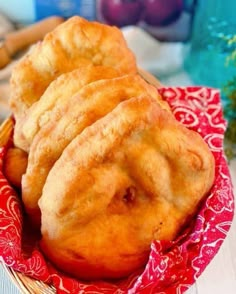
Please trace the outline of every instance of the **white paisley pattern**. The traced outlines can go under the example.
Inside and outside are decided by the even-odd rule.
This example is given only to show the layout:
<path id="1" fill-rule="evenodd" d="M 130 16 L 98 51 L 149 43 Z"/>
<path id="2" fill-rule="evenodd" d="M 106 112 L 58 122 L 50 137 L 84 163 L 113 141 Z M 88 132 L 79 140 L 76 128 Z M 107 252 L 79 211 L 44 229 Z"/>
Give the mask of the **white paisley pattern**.
<path id="1" fill-rule="evenodd" d="M 234 206 L 232 185 L 227 164 L 222 145 L 226 124 L 223 118 L 219 92 L 214 89 L 198 87 L 177 88 L 163 88 L 158 90 L 164 99 L 168 101 L 176 118 L 187 127 L 198 132 L 208 144 L 214 155 L 216 163 L 216 176 L 214 185 L 205 202 L 201 207 L 197 216 L 179 238 L 173 242 L 166 242 L 156 241 L 152 243 L 149 260 L 142 272 L 135 273 L 127 279 L 114 283 L 100 281 L 85 283 L 63 275 L 45 261 L 36 243 L 31 255 L 27 258 L 21 245 L 22 237 L 22 220 L 21 205 L 19 199 L 14 191 L 9 185 L 1 171 L 5 152 L 5 148 L 0 148 L 0 259 L 13 268 L 39 280 L 53 284 L 59 293 L 74 293 L 112 294 L 154 293 L 165 294 L 171 293 L 182 294 L 190 287 L 216 254 L 227 234 L 232 222 Z"/>

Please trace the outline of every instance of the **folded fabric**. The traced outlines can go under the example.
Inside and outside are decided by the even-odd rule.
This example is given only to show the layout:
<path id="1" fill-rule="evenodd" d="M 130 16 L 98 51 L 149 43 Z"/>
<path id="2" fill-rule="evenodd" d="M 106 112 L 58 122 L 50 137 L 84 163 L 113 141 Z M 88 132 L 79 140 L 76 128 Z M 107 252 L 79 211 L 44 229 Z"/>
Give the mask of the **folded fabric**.
<path id="1" fill-rule="evenodd" d="M 188 46 L 182 42 L 161 42 L 156 39 L 143 29 L 136 26 L 127 26 L 122 29 L 123 34 L 126 40 L 129 47 L 135 54 L 139 67 L 140 67 L 150 72 L 159 78 L 161 78 L 172 75 L 174 73 L 181 70 L 186 52 Z"/>

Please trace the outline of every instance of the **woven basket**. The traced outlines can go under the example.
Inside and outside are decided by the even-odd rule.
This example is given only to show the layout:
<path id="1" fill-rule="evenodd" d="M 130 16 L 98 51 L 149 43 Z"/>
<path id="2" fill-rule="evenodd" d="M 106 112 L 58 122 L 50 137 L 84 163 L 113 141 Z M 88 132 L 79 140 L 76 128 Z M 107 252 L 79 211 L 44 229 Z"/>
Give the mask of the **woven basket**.
<path id="1" fill-rule="evenodd" d="M 40 294 L 44 293 L 45 294 L 52 294 L 56 293 L 56 289 L 52 286 L 50 286 L 40 281 L 35 280 L 28 277 L 21 273 L 17 272 L 12 269 L 8 267 L 3 263 L 2 265 L 8 275 L 13 283 L 14 283 L 21 293 L 26 294 Z"/>
<path id="2" fill-rule="evenodd" d="M 21 292 L 21 293 L 28 294 L 51 294 L 56 293 L 56 289 L 52 286 L 50 286 L 40 281 L 31 278 L 6 266 L 3 262 L 2 265 L 11 280 Z M 10 138 L 12 134 L 14 126 L 14 123 L 11 117 L 8 117 L 0 126 L 0 147 L 6 145 Z M 158 88 L 161 87 L 161 84 L 156 78 L 146 71 L 142 69 L 139 69 L 139 74 L 149 83 Z"/>
<path id="3" fill-rule="evenodd" d="M 51 294 L 56 293 L 56 291 L 54 287 L 46 285 L 45 283 L 30 278 L 19 272 L 17 272 L 12 269 L 8 267 L 3 263 L 2 264 L 2 265 L 11 280 L 21 292 L 21 293 L 28 294 L 42 294 L 40 293 Z M 13 130 L 14 124 L 12 118 L 7 118 L 2 124 L 0 127 L 0 147 L 6 145 L 10 138 Z"/>

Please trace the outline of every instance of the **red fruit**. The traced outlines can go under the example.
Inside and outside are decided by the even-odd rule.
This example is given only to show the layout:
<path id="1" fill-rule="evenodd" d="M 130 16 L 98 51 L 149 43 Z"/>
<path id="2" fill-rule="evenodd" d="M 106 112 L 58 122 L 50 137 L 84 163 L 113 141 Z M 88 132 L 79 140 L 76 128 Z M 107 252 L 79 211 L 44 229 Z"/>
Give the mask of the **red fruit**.
<path id="1" fill-rule="evenodd" d="M 143 10 L 142 0 L 101 0 L 100 3 L 100 8 L 101 14 L 105 21 L 110 24 L 113 25 L 120 27 L 127 25 L 134 25 L 140 20 Z"/>
<path id="2" fill-rule="evenodd" d="M 143 3 L 145 7 L 145 15 L 144 19 L 147 24 L 154 26 L 165 26 L 170 24 L 178 19 L 183 10 L 183 0 L 143 0 Z"/>

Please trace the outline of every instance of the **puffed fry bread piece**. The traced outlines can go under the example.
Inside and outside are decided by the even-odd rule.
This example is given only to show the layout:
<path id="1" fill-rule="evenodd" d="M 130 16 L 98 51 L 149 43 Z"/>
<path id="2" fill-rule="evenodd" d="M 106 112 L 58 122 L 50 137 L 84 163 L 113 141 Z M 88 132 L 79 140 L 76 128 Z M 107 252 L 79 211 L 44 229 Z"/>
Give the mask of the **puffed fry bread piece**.
<path id="1" fill-rule="evenodd" d="M 74 95 L 85 85 L 97 80 L 113 78 L 121 76 L 119 72 L 113 68 L 104 66 L 95 66 L 91 64 L 90 65 L 81 67 L 70 72 L 63 74 L 53 81 L 51 83 L 39 100 L 34 103 L 27 111 L 24 117 L 17 119 L 16 121 L 14 133 L 14 144 L 29 153 L 29 149 L 34 137 L 42 126 L 50 119 L 51 112 L 57 103 L 63 104 Z"/>
<path id="2" fill-rule="evenodd" d="M 27 166 L 28 162 L 28 154 L 22 150 L 18 148 L 14 147 L 12 147 L 7 150 L 6 155 L 4 159 L 4 174 L 9 182 L 13 185 L 18 188 L 21 188 L 21 182 L 22 176 L 26 171 Z"/>
<path id="3" fill-rule="evenodd" d="M 173 240 L 177 235 L 188 218 L 194 214 L 200 201 L 209 191 L 214 181 L 214 161 L 212 153 L 199 134 L 184 127 L 168 112 L 164 110 L 150 97 L 144 96 L 123 101 L 110 113 L 87 128 L 68 145 L 49 173 L 39 203 L 42 215 L 42 234 L 41 247 L 47 257 L 59 268 L 75 277 L 84 279 L 117 278 L 123 277 L 133 272 L 144 265 L 148 258 L 151 242 L 156 239 L 161 240 Z"/>
<path id="4" fill-rule="evenodd" d="M 122 33 L 118 28 L 96 22 L 90 22 L 78 16 L 74 16 L 57 27 L 46 35 L 42 42 L 37 43 L 26 56 L 22 58 L 13 70 L 11 78 L 11 91 L 10 106 L 16 118 L 23 116 L 28 108 L 41 97 L 45 90 L 53 80 L 63 73 L 69 72 L 81 66 L 90 64 L 107 66 L 115 68 L 122 74 L 137 73 L 136 61 L 134 55 L 128 47 Z"/>
<path id="5" fill-rule="evenodd" d="M 24 151 L 12 146 L 12 136 L 14 128 L 14 121 L 12 117 L 8 117 L 0 126 L 0 147 L 6 147 L 6 154 L 4 158 L 3 165 L 3 171 L 6 178 L 10 183 L 11 184 L 18 188 L 22 187 L 21 186 L 21 180 L 23 173 L 25 173 L 28 160 L 27 161 L 28 155 Z"/>
<path id="6" fill-rule="evenodd" d="M 135 96 L 139 96 L 145 93 L 153 97 L 166 111 L 170 111 L 169 105 L 163 101 L 154 87 L 148 84 L 138 75 L 127 75 L 122 77 L 111 79 L 96 81 L 85 86 L 75 95 L 64 103 L 58 103 L 54 108 L 47 123 L 41 128 L 35 137 L 30 148 L 28 164 L 26 173 L 23 177 L 22 182 L 22 198 L 27 211 L 35 224 L 40 224 L 40 212 L 38 206 L 38 201 L 41 195 L 44 184 L 48 174 L 53 165 L 60 156 L 67 145 L 80 133 L 88 126 L 111 111 L 121 102 Z"/>

